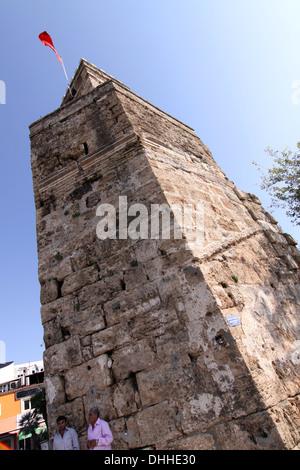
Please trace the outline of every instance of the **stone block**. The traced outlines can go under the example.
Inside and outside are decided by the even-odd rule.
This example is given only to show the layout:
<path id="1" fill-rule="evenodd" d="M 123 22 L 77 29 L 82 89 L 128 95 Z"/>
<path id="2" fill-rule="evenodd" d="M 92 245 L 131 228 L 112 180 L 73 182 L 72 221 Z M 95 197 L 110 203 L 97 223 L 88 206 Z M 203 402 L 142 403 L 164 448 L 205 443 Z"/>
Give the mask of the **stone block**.
<path id="1" fill-rule="evenodd" d="M 56 318 L 59 318 L 63 316 L 73 312 L 75 307 L 76 298 L 71 295 L 61 298 L 57 299 L 51 302 L 41 306 L 41 314 L 42 324 L 50 321 Z"/>
<path id="2" fill-rule="evenodd" d="M 79 302 L 75 306 L 74 311 L 61 319 L 61 326 L 68 334 L 73 335 L 87 335 L 96 332 L 105 328 L 105 322 L 102 310 L 100 306 L 92 310 L 82 310 Z"/>
<path id="3" fill-rule="evenodd" d="M 265 212 L 265 214 L 272 224 L 277 225 L 278 223 L 278 222 L 273 215 L 268 212 Z"/>
<path id="4" fill-rule="evenodd" d="M 83 397 L 84 405 L 86 412 L 86 416 L 88 421 L 88 415 L 90 408 L 94 407 L 98 407 L 100 411 L 100 418 L 106 421 L 117 418 L 117 414 L 115 409 L 113 405 L 113 400 L 112 396 L 113 390 L 113 386 L 109 386 L 105 387 L 99 386 L 99 388 L 95 385 L 90 385 L 86 391 L 86 393 Z"/>
<path id="5" fill-rule="evenodd" d="M 97 357 L 76 367 L 70 368 L 65 375 L 65 385 L 66 395 L 69 400 L 86 395 L 90 387 L 95 387 L 99 389 L 107 387 L 112 384 L 112 380 L 109 367 L 108 366 L 108 356 L 105 354 Z"/>
<path id="6" fill-rule="evenodd" d="M 182 326 L 178 318 L 175 307 L 171 304 L 165 308 L 152 309 L 152 310 L 141 314 L 133 318 L 129 321 L 129 329 L 132 340 L 139 340 L 148 337 L 156 338 L 173 332 L 175 338 L 177 334 L 182 328 Z"/>
<path id="7" fill-rule="evenodd" d="M 113 326 L 102 330 L 92 335 L 92 342 L 93 352 L 95 356 L 96 356 L 123 346 L 127 343 L 130 343 L 131 341 L 130 335 L 128 329 L 128 325 L 125 321 L 121 323 Z"/>
<path id="8" fill-rule="evenodd" d="M 45 369 L 50 377 L 51 376 L 59 374 L 66 371 L 82 362 L 80 342 L 78 337 L 74 336 L 69 338 L 69 339 L 58 344 L 53 345 L 46 350 L 44 354 L 44 361 Z"/>
<path id="9" fill-rule="evenodd" d="M 60 288 L 57 279 L 48 279 L 48 280 L 44 282 L 41 286 L 40 299 L 42 305 L 53 301 L 57 299 L 60 295 Z"/>
<path id="10" fill-rule="evenodd" d="M 209 428 L 221 419 L 224 412 L 224 403 L 220 396 L 216 393 L 199 393 L 187 399 L 177 402 L 180 415 L 181 428 L 185 435 L 194 432 L 196 432 L 200 427 L 202 432 L 206 432 Z"/>
<path id="11" fill-rule="evenodd" d="M 127 438 L 127 431 L 125 421 L 126 420 L 122 417 L 123 418 L 114 419 L 110 421 L 110 426 L 112 433 L 114 437 L 114 440 L 112 444 L 112 449 L 121 450 L 128 450 L 128 444 L 124 439 L 124 437 Z"/>
<path id="12" fill-rule="evenodd" d="M 295 240 L 290 234 L 284 233 L 283 235 L 288 243 L 289 244 L 295 246 L 297 245 L 297 242 Z"/>
<path id="13" fill-rule="evenodd" d="M 176 450 L 183 451 L 198 450 L 196 451 L 218 450 L 213 435 L 208 433 L 204 434 L 199 433 L 195 434 L 193 434 L 186 436 L 183 438 L 179 438 L 175 440 L 163 443 L 160 445 L 156 446 L 156 450 Z"/>
<path id="14" fill-rule="evenodd" d="M 280 243 L 287 244 L 286 238 L 280 233 L 278 233 L 272 230 L 265 230 L 264 232 L 266 236 L 272 244 L 275 243 Z"/>
<path id="15" fill-rule="evenodd" d="M 166 303 L 179 297 L 182 295 L 182 291 L 179 278 L 178 277 L 175 273 L 171 273 L 166 274 L 156 281 L 158 290 L 162 301 Z"/>
<path id="16" fill-rule="evenodd" d="M 99 278 L 99 273 L 98 269 L 94 266 L 90 266 L 86 268 L 74 273 L 66 278 L 63 283 L 61 290 L 63 296 L 70 294 L 77 291 L 83 287 L 87 285 L 95 283 Z"/>
<path id="17" fill-rule="evenodd" d="M 113 362 L 112 368 L 113 374 L 116 380 L 120 380 L 124 379 L 128 377 L 133 373 L 146 369 L 152 366 L 156 363 L 156 359 L 155 354 L 149 342 L 145 339 L 137 342 L 137 343 L 129 345 L 113 352 L 112 358 Z"/>
<path id="18" fill-rule="evenodd" d="M 48 405 L 60 405 L 65 403 L 65 398 L 66 400 L 65 394 L 64 383 L 63 378 L 57 375 L 56 376 L 50 377 L 46 377 L 45 381 L 45 385 L 47 400 Z"/>
<path id="19" fill-rule="evenodd" d="M 61 282 L 68 276 L 72 274 L 73 271 L 71 261 L 69 257 L 63 257 L 60 252 L 56 252 L 50 260 L 44 263 L 39 263 L 38 271 L 40 284 L 46 282 L 48 278 L 56 279 Z"/>
<path id="20" fill-rule="evenodd" d="M 187 357 L 189 352 L 188 341 L 188 334 L 185 326 L 183 326 L 177 330 L 175 335 L 174 332 L 167 332 L 163 335 L 155 337 L 155 347 L 157 358 L 159 362 L 170 362 L 177 359 L 181 357 Z"/>
<path id="21" fill-rule="evenodd" d="M 139 393 L 141 400 L 142 406 L 146 407 L 160 402 L 166 400 L 172 401 L 173 397 L 181 397 L 188 396 L 191 388 L 193 389 L 196 387 L 194 374 L 188 366 L 179 358 L 170 364 L 157 365 L 149 370 L 143 371 L 136 374 L 136 378 L 138 386 Z"/>
<path id="22" fill-rule="evenodd" d="M 147 408 L 131 416 L 126 420 L 127 432 L 127 441 L 129 448 L 143 447 L 155 444 L 157 442 L 171 440 L 182 435 L 176 426 L 176 414 L 174 408 L 169 405 L 167 401 L 163 402 Z"/>
<path id="23" fill-rule="evenodd" d="M 139 396 L 136 383 L 134 377 L 128 379 L 120 381 L 115 389 L 113 393 L 113 405 L 117 413 L 117 417 L 128 416 L 137 411 L 139 402 Z"/>
<path id="24" fill-rule="evenodd" d="M 44 333 L 43 337 L 46 349 L 58 343 L 62 342 L 64 338 L 59 317 L 58 317 L 44 324 Z"/>
<path id="25" fill-rule="evenodd" d="M 247 193 L 244 193 L 246 192 L 240 190 L 239 188 L 235 187 L 234 186 L 234 191 L 240 200 L 246 200 L 247 198 Z"/>
<path id="26" fill-rule="evenodd" d="M 290 255 L 287 254 L 283 256 L 283 259 L 287 265 L 288 269 L 292 270 L 296 270 L 300 268 L 299 267 L 298 265 Z"/>
<path id="27" fill-rule="evenodd" d="M 241 418 L 233 422 L 221 424 L 216 427 L 215 435 L 217 440 L 222 443 L 222 449 L 227 450 L 262 450 L 291 449 L 299 443 L 299 429 L 295 423 L 299 421 L 299 410 L 288 401 L 285 401 L 277 406 L 265 411 Z M 298 416 L 295 421 L 295 414 Z M 291 419 L 294 424 L 291 425 Z"/>
<path id="28" fill-rule="evenodd" d="M 102 312 L 102 305 L 109 300 L 110 294 L 107 289 L 106 283 L 102 280 L 98 280 L 98 281 L 92 284 L 82 287 L 76 294 L 78 303 L 82 311 L 89 310 L 91 313 L 91 315 L 97 315 L 97 312 Z"/>
<path id="29" fill-rule="evenodd" d="M 155 285 L 149 284 L 141 288 L 137 287 L 136 289 L 131 290 L 131 292 L 125 291 L 120 292 L 114 299 L 109 301 L 103 305 L 106 320 L 109 327 L 120 322 L 125 319 L 128 321 L 132 318 L 155 309 L 160 305 L 161 301 L 158 291 Z"/>
<path id="30" fill-rule="evenodd" d="M 123 279 L 126 287 L 126 289 L 132 289 L 136 288 L 137 285 L 142 285 L 146 283 L 147 282 L 147 278 L 144 267 L 140 264 L 136 265 L 138 266 L 131 267 L 125 270 Z"/>

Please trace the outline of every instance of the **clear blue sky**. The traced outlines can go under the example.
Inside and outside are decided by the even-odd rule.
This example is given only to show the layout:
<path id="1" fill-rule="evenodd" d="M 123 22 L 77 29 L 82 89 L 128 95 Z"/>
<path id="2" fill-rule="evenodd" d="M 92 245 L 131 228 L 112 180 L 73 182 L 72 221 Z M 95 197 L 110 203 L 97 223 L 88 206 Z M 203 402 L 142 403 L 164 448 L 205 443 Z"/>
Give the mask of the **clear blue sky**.
<path id="1" fill-rule="evenodd" d="M 96 0 L 0 0 L 0 79 L 6 84 L 6 105 L 0 104 L 1 154 L 0 164 L 1 184 L 1 220 L 0 339 L 6 343 L 6 359 L 18 363 L 42 359 L 43 348 L 43 332 L 41 327 L 35 224 L 35 213 L 30 162 L 29 124 L 58 107 L 66 90 L 66 81 L 61 66 L 50 48 L 42 45 L 38 38 L 39 33 L 45 30 L 50 34 L 71 78 L 82 56 L 129 86 L 132 90 L 160 108 L 192 127 L 212 152 L 215 159 L 229 178 L 242 190 L 257 194 L 267 210 L 270 204 L 270 198 L 260 190 L 260 176 L 251 161 L 256 161 L 266 168 L 271 164 L 264 151 L 267 146 L 281 150 L 286 146 L 295 149 L 300 137 L 300 105 L 292 102 L 292 84 L 300 78 L 300 2 L 296 0 L 114 0 L 108 1 Z M 283 210 L 273 213 L 283 229 L 299 240 L 299 229 L 291 225 Z"/>

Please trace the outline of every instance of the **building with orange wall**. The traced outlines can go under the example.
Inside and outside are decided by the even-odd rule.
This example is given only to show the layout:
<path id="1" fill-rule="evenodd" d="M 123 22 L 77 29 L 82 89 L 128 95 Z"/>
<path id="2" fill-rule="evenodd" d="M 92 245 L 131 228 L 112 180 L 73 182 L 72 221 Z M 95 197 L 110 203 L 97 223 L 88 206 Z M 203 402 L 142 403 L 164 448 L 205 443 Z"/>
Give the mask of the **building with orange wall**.
<path id="1" fill-rule="evenodd" d="M 31 398 L 35 393 L 37 389 L 37 384 L 42 385 L 44 379 L 43 364 L 41 360 L 35 363 L 26 363 L 15 366 L 13 362 L 0 364 L 0 442 L 15 451 L 21 448 L 32 449 L 32 443 L 30 439 L 20 438 L 20 429 L 19 422 L 22 415 L 32 409 L 31 404 Z"/>
<path id="2" fill-rule="evenodd" d="M 0 395 L 0 441 L 4 444 L 13 449 L 18 449 L 18 424 L 17 426 L 18 417 L 21 413 L 21 400 L 15 398 L 15 391 L 11 391 Z"/>

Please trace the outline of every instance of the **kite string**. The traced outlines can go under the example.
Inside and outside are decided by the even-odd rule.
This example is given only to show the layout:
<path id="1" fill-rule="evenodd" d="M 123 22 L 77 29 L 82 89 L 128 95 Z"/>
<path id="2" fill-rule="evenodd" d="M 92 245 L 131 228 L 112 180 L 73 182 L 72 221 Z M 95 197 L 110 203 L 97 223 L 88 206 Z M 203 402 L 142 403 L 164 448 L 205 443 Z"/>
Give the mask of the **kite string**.
<path id="1" fill-rule="evenodd" d="M 63 61 L 62 57 L 60 57 L 62 66 L 63 68 L 64 73 L 68 83 L 68 88 L 70 92 L 71 96 L 73 96 L 69 85 L 69 81 L 66 71 Z"/>

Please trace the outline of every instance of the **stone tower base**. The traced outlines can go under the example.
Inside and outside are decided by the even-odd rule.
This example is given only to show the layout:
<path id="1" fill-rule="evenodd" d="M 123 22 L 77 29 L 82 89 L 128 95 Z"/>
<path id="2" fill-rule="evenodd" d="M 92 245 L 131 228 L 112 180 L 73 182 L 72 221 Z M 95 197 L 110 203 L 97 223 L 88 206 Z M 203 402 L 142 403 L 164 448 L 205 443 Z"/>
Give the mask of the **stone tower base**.
<path id="1" fill-rule="evenodd" d="M 296 449 L 300 441 L 299 398 L 299 367 L 300 363 L 299 310 L 300 301 L 299 272 L 300 254 L 293 239 L 281 231 L 273 217 L 265 211 L 256 197 L 243 192 L 227 179 L 207 148 L 190 128 L 139 97 L 121 83 L 82 59 L 71 83 L 73 97 L 67 93 L 58 109 L 30 126 L 32 168 L 36 210 L 37 238 L 41 292 L 41 312 L 46 350 L 44 356 L 50 436 L 56 433 L 56 417 L 63 413 L 79 433 L 82 449 L 85 445 L 89 407 L 99 406 L 102 419 L 108 420 L 114 436 L 113 449 Z M 170 231 L 155 231 L 155 208 L 162 210 L 161 223 L 165 229 L 170 214 Z M 113 217 L 101 225 L 108 213 L 104 208 L 114 208 Z M 101 240 L 104 224 L 112 236 Z M 180 208 L 187 209 L 186 221 L 181 217 Z"/>

